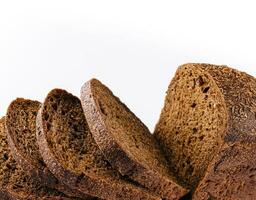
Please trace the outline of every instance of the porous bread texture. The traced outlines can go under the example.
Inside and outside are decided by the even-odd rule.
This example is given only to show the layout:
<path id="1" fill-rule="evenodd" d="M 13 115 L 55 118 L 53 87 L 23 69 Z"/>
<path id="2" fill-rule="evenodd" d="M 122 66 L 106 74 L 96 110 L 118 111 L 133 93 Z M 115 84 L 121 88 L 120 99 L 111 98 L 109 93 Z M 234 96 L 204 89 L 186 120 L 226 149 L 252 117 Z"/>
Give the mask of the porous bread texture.
<path id="1" fill-rule="evenodd" d="M 209 197 L 219 199 L 256 199 L 256 194 L 255 190 L 256 184 L 255 175 L 256 171 L 255 167 L 256 163 L 255 154 L 256 150 L 256 120 L 255 116 L 256 110 L 256 79 L 253 77 L 243 72 L 224 66 L 218 66 L 203 64 L 199 65 L 210 74 L 214 78 L 224 97 L 227 114 L 227 125 L 225 131 L 224 144 L 216 158 L 211 162 L 204 177 L 200 183 L 194 195 L 195 200 L 207 199 Z"/>
<path id="2" fill-rule="evenodd" d="M 197 66 L 191 65 L 184 65 L 179 67 L 168 88 L 164 107 L 161 113 L 160 119 L 154 132 L 154 135 L 160 143 L 164 150 L 168 160 L 173 169 L 173 172 L 187 184 L 192 189 L 194 189 L 204 174 L 209 163 L 218 149 L 224 135 L 224 131 L 226 127 L 226 120 L 227 118 L 226 109 L 223 97 L 220 90 L 209 73 Z"/>
<path id="3" fill-rule="evenodd" d="M 81 98 L 83 109 L 91 131 L 95 140 L 99 147 L 113 167 L 119 171 L 123 175 L 129 176 L 133 180 L 148 188 L 151 191 L 165 199 L 178 199 L 186 194 L 189 191 L 181 185 L 185 185 L 180 181 L 179 182 L 171 172 L 164 156 L 157 142 L 145 125 L 104 85 L 96 79 L 93 79 L 84 84 L 81 90 Z"/>
<path id="4" fill-rule="evenodd" d="M 237 200 L 254 200 L 256 197 L 256 189 L 255 191 L 256 183 L 256 147 L 255 143 L 248 143 L 239 142 L 232 144 L 225 144 L 221 151 L 214 160 L 212 165 L 207 170 L 206 175 L 199 185 L 196 191 L 193 196 L 193 200 L 206 200 L 210 199 Z"/>
<path id="5" fill-rule="evenodd" d="M 256 141 L 255 138 L 256 122 L 255 124 L 256 98 L 256 79 L 252 76 L 229 67 L 225 66 L 218 66 L 207 64 L 203 64 L 199 65 L 212 76 L 219 88 L 225 100 L 226 109 L 227 117 L 227 125 L 226 123 L 227 130 L 225 136 L 225 142 L 235 142 L 237 141 L 252 142 Z"/>
<path id="6" fill-rule="evenodd" d="M 11 103 L 8 108 L 6 116 L 6 125 L 8 140 L 10 142 L 11 148 L 15 150 L 13 153 L 15 157 L 18 157 L 19 164 L 21 164 L 23 168 L 28 168 L 28 170 L 35 170 L 32 168 L 41 169 L 45 169 L 45 165 L 41 156 L 38 149 L 39 149 L 36 139 L 36 119 L 37 113 L 40 107 L 41 103 L 37 101 L 27 100 L 22 98 L 18 98 Z"/>
<path id="7" fill-rule="evenodd" d="M 132 199 L 137 200 L 142 199 L 146 200 L 161 199 L 151 194 L 142 188 L 136 186 L 125 180 L 117 171 L 113 170 L 102 154 L 95 142 L 91 134 L 84 116 L 80 100 L 71 94 L 61 89 L 54 89 L 48 94 L 38 115 L 37 122 L 38 129 L 37 136 L 39 143 L 40 151 L 45 161 L 49 168 L 59 179 L 73 188 L 75 188 L 85 193 L 105 199 L 118 199 L 127 200 Z"/>
<path id="8" fill-rule="evenodd" d="M 9 149 L 7 139 L 5 127 L 5 118 L 1 118 L 0 121 L 0 189 L 7 191 L 11 199 L 20 200 L 41 200 L 46 198 L 54 200 L 60 199 L 58 200 L 71 199 L 69 198 L 64 198 L 64 195 L 55 190 L 49 189 L 51 188 L 44 187 L 39 183 L 32 177 L 27 174 L 17 163 L 14 159 Z"/>
<path id="9" fill-rule="evenodd" d="M 183 178 L 189 186 L 193 189 L 200 183 L 193 197 L 195 200 L 206 199 L 252 199 L 256 197 L 251 188 L 255 187 L 254 173 L 255 159 L 252 159 L 255 149 L 255 143 L 256 139 L 255 135 L 256 125 L 255 121 L 256 101 L 256 81 L 252 76 L 225 66 L 219 66 L 207 64 L 192 64 L 182 65 L 177 71 L 168 89 L 164 107 L 161 114 L 160 119 L 156 127 L 154 135 L 160 142 L 164 148 L 170 162 L 174 167 L 173 169 L 179 177 Z"/>
<path id="10" fill-rule="evenodd" d="M 72 190 L 68 187 L 60 182 L 54 176 L 48 169 L 45 164 L 41 156 L 39 151 L 39 147 L 36 138 L 36 117 L 41 104 L 40 102 L 21 98 L 18 98 L 9 105 L 8 110 L 6 116 L 6 125 L 8 141 L 15 159 L 21 166 L 29 172 L 32 177 L 34 177 L 44 185 L 48 187 L 54 188 L 64 193 L 69 196 L 78 197 L 85 199 L 90 199 L 90 197 L 78 191 Z"/>

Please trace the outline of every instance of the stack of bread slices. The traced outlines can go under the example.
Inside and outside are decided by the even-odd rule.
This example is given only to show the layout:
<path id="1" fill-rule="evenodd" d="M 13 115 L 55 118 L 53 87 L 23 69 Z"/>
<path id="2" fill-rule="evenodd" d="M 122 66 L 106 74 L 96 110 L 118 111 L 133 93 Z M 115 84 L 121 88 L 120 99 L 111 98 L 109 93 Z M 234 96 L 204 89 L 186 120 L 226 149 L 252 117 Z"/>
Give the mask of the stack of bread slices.
<path id="1" fill-rule="evenodd" d="M 10 104 L 5 117 L 0 120 L 0 199 L 5 200 L 69 200 L 73 199 L 80 200 L 94 199 L 117 200 L 187 200 L 244 199 L 252 200 L 256 198 L 256 79 L 246 73 L 224 66 L 191 63 L 180 66 L 177 71 L 168 88 L 164 105 L 153 135 L 142 121 L 103 84 L 98 79 L 92 79 L 84 84 L 81 89 L 81 94 L 79 98 L 62 89 L 54 89 L 50 91 L 43 102 L 19 98 L 15 100 Z"/>

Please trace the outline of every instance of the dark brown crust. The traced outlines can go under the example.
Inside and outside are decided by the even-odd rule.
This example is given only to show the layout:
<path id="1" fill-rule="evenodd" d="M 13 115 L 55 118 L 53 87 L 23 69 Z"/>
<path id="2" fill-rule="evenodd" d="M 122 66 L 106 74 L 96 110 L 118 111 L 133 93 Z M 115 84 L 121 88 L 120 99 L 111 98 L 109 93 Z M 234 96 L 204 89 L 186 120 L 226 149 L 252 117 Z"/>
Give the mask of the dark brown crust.
<path id="1" fill-rule="evenodd" d="M 161 196 L 166 199 L 178 199 L 188 193 L 188 190 L 179 185 L 155 171 L 152 170 L 146 167 L 142 164 L 131 158 L 129 156 L 114 139 L 111 135 L 107 127 L 102 119 L 101 113 L 95 101 L 93 91 L 92 93 L 91 85 L 93 81 L 99 81 L 95 79 L 93 79 L 84 84 L 81 90 L 81 97 L 83 109 L 89 126 L 94 138 L 102 152 L 111 164 L 113 166 L 123 175 L 127 175 L 127 176 L 143 185 L 153 192 Z"/>
<path id="2" fill-rule="evenodd" d="M 228 116 L 224 140 L 222 141 L 223 145 L 222 145 L 209 166 L 193 197 L 194 200 L 209 199 L 256 199 L 256 194 L 255 190 L 256 184 L 255 178 L 256 176 L 256 168 L 255 170 L 256 160 L 255 156 L 256 152 L 256 120 L 255 116 L 256 108 L 256 79 L 248 74 L 235 70 L 226 66 L 219 66 L 207 64 L 187 64 L 188 67 L 192 65 L 204 70 L 210 74 L 220 89 L 224 97 Z"/>
<path id="3" fill-rule="evenodd" d="M 45 136 L 44 129 L 45 125 L 42 119 L 42 111 L 44 108 L 44 104 L 40 110 L 38 114 L 37 121 L 37 138 L 39 142 L 40 151 L 45 162 L 54 175 L 60 180 L 72 188 L 77 189 L 87 194 L 93 195 L 103 199 L 112 199 L 129 200 L 133 199 L 134 200 L 160 200 L 160 198 L 156 197 L 145 192 L 141 189 L 135 187 L 131 187 L 118 185 L 112 185 L 107 181 L 100 179 L 96 177 L 88 176 L 85 174 L 78 174 L 63 167 L 58 161 L 55 157 L 52 151 L 49 147 Z M 56 89 L 51 92 L 47 95 L 49 96 L 54 93 L 64 93 L 67 95 L 72 95 L 61 89 Z"/>
<path id="4" fill-rule="evenodd" d="M 86 199 L 90 199 L 91 197 L 82 193 L 79 191 L 73 190 L 69 188 L 69 187 L 58 181 L 58 180 L 50 171 L 44 164 L 40 165 L 38 164 L 29 157 L 23 154 L 19 149 L 19 144 L 14 143 L 14 137 L 16 137 L 15 132 L 10 131 L 13 130 L 8 126 L 12 126 L 9 123 L 9 117 L 13 116 L 12 115 L 12 112 L 15 112 L 15 109 L 16 105 L 21 104 L 27 105 L 32 104 L 38 104 L 38 110 L 40 107 L 41 103 L 37 101 L 27 100 L 29 99 L 18 98 L 11 103 L 8 108 L 6 116 L 6 129 L 8 141 L 10 148 L 15 159 L 26 171 L 30 172 L 31 177 L 34 177 L 44 185 L 58 190 L 58 191 L 62 192 L 71 197 L 77 197 Z"/>

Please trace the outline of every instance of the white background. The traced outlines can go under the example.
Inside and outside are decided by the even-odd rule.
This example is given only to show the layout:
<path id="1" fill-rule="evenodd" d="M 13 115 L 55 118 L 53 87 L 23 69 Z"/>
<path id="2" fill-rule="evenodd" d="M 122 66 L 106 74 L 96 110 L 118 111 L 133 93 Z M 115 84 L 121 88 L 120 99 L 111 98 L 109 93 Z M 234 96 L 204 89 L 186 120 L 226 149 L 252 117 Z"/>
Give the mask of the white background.
<path id="1" fill-rule="evenodd" d="M 206 62 L 216 64 L 225 64 L 247 72 L 256 76 L 256 8 L 252 1 L 229 1 L 219 0 L 186 1 L 182 0 L 172 1 L 146 1 L 98 0 L 83 1 L 71 0 L 51 1 L 21 0 L 17 1 L 7 0 L 0 0 L 0 115 L 4 115 L 11 100 L 20 97 L 35 99 L 42 101 L 49 90 L 56 87 L 63 88 L 79 96 L 80 86 L 87 80 L 94 76 L 110 87 L 114 92 L 118 96 L 153 130 L 163 104 L 166 89 L 178 65 L 189 62 Z"/>

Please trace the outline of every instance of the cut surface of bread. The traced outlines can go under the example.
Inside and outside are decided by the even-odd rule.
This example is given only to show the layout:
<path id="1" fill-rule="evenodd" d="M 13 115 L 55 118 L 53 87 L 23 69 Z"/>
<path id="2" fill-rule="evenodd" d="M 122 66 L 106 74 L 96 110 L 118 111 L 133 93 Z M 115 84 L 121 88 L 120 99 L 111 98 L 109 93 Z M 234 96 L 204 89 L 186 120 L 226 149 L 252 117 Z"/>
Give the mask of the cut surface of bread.
<path id="1" fill-rule="evenodd" d="M 41 104 L 40 102 L 21 98 L 18 98 L 11 103 L 8 109 L 6 117 L 6 125 L 8 141 L 15 159 L 16 161 L 34 177 L 49 187 L 54 188 L 70 196 L 79 197 L 86 199 L 91 198 L 78 191 L 72 190 L 68 187 L 60 182 L 54 176 L 48 169 L 43 160 L 39 151 L 39 147 L 36 138 L 36 117 Z"/>
<path id="2" fill-rule="evenodd" d="M 234 199 L 239 200 L 243 200 L 245 199 L 252 200 L 256 199 L 256 189 L 255 191 L 256 183 L 256 156 L 256 147 L 255 143 L 244 143 L 238 142 L 238 143 L 226 145 L 223 147 L 221 151 L 214 160 L 214 165 L 210 165 L 205 177 L 200 183 L 196 191 L 193 196 L 193 200 L 202 200 L 215 199 L 232 200 Z"/>
<path id="3" fill-rule="evenodd" d="M 41 104 L 37 101 L 28 100 L 20 98 L 18 98 L 11 103 L 8 108 L 6 116 L 6 122 L 7 136 L 10 142 L 11 149 L 15 149 L 14 156 L 19 157 L 18 161 L 24 168 L 28 167 L 28 169 L 44 169 L 45 165 L 43 161 L 39 152 L 37 143 L 36 138 L 36 116 Z"/>
<path id="4" fill-rule="evenodd" d="M 214 152 L 219 148 L 219 144 L 223 138 L 227 115 L 224 100 L 220 90 L 211 76 L 204 70 L 199 67 L 185 65 L 180 67 L 179 67 L 168 89 L 163 110 L 162 110 L 160 118 L 155 130 L 154 135 L 158 140 L 168 156 L 167 158 L 172 166 L 175 173 L 188 184 L 190 188 L 196 187 L 200 179 L 204 174 L 207 167 L 214 155 Z"/>
<path id="5" fill-rule="evenodd" d="M 121 177 L 119 173 L 111 168 L 110 164 L 106 162 L 104 157 L 94 140 L 85 119 L 80 100 L 71 94 L 61 89 L 54 89 L 48 94 L 38 115 L 37 122 L 38 131 L 37 132 L 37 136 L 39 143 L 40 151 L 46 163 L 51 171 L 62 181 L 71 187 L 78 189 L 83 192 L 104 199 L 114 199 L 127 200 L 132 199 L 137 200 L 142 199 L 147 200 L 152 199 L 160 199 L 140 187 L 135 186 Z"/>
<path id="6" fill-rule="evenodd" d="M 169 168 L 170 168 L 159 145 L 146 126 L 103 84 L 95 78 L 85 83 L 81 90 L 81 98 L 83 109 L 91 131 L 96 142 L 105 156 L 115 169 L 116 169 L 123 175 L 129 176 L 133 180 L 139 183 L 158 195 L 165 199 L 179 199 L 189 191 L 183 187 L 182 181 L 178 181 Z"/>
<path id="7" fill-rule="evenodd" d="M 256 101 L 255 97 L 256 91 L 256 82 L 254 78 L 242 72 L 223 66 L 219 66 L 207 64 L 192 64 L 182 65 L 177 71 L 168 89 L 163 110 L 155 130 L 154 135 L 159 141 L 168 157 L 168 159 L 178 177 L 183 179 L 190 188 L 194 191 L 200 181 L 200 185 L 197 189 L 197 197 L 203 197 L 200 192 L 204 193 L 205 185 L 209 184 L 209 189 L 214 195 L 208 197 L 214 199 L 232 199 L 231 196 L 239 193 L 247 195 L 245 199 L 250 197 L 251 193 L 248 193 L 250 187 L 255 184 L 254 178 L 249 176 L 245 175 L 243 180 L 246 181 L 250 179 L 251 183 L 244 187 L 237 186 L 236 191 L 230 181 L 233 177 L 241 178 L 239 172 L 231 172 L 231 177 L 224 176 L 220 171 L 216 170 L 219 162 L 225 162 L 224 166 L 228 166 L 230 161 L 222 156 L 222 149 L 226 145 L 236 144 L 238 142 L 247 143 L 251 143 L 248 151 L 252 151 L 255 141 L 256 119 L 255 121 Z M 242 167 L 243 163 L 238 160 L 236 167 Z M 243 144 L 240 148 L 245 148 L 247 144 Z M 248 161 L 248 166 L 252 165 Z M 217 180 L 221 177 L 222 181 Z M 197 198 L 200 199 L 209 199 L 207 198 Z M 244 159 L 250 159 L 248 156 Z"/>
<path id="8" fill-rule="evenodd" d="M 28 176 L 26 172 L 21 168 L 12 156 L 10 149 L 9 150 L 7 139 L 5 127 L 5 118 L 1 118 L 0 121 L 0 186 L 1 190 L 7 196 L 0 196 L 7 199 L 20 200 L 41 200 L 45 199 L 58 200 L 56 199 L 63 200 L 71 200 L 76 198 L 68 198 L 64 195 L 57 191 L 43 186 L 30 176 Z"/>

